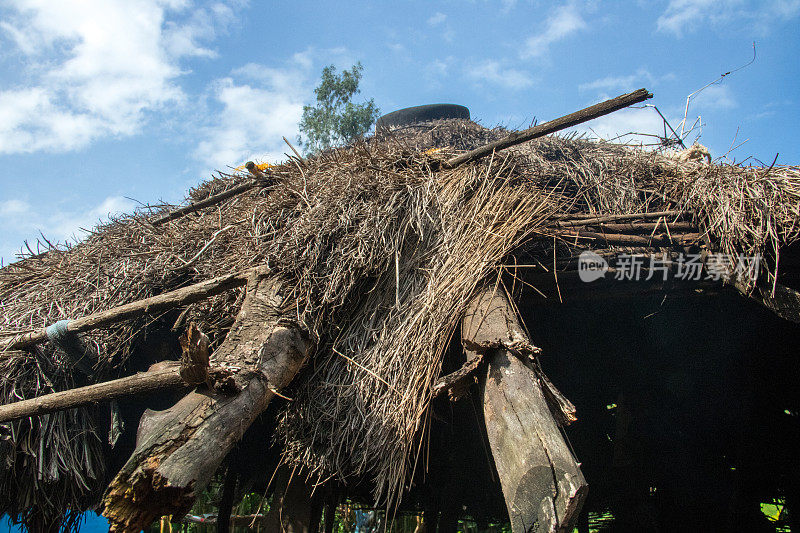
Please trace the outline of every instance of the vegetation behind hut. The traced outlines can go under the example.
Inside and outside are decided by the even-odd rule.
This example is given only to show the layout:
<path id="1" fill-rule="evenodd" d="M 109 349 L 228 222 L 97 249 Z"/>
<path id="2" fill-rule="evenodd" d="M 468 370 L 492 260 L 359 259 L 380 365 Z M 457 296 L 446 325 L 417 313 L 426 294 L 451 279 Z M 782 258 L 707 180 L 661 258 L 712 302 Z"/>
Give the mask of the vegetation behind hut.
<path id="1" fill-rule="evenodd" d="M 360 92 L 359 85 L 364 67 L 358 62 L 352 68 L 337 75 L 335 67 L 331 65 L 324 67 L 319 85 L 315 90 L 316 106 L 305 105 L 299 126 L 300 132 L 306 138 L 301 140 L 301 145 L 305 146 L 307 152 L 311 153 L 349 143 L 367 133 L 378 117 L 379 110 L 372 99 L 359 104 L 352 103 L 352 98 Z"/>

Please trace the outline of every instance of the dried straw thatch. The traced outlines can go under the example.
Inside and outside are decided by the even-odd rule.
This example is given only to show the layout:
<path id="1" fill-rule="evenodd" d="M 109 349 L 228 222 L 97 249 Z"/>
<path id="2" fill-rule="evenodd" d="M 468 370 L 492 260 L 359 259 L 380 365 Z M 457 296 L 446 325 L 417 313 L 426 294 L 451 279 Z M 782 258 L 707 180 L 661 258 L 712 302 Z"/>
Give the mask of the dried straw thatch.
<path id="1" fill-rule="evenodd" d="M 161 208 L 144 209 L 96 228 L 83 243 L 25 258 L 0 270 L 0 335 L 7 337 L 257 265 L 266 265 L 291 283 L 295 313 L 316 339 L 318 351 L 284 412 L 277 437 L 287 462 L 301 463 L 320 474 L 373 480 L 378 500 L 400 494 L 413 466 L 432 384 L 439 375 L 443 354 L 475 285 L 492 276 L 521 245 L 544 262 L 596 244 L 564 235 L 554 222 L 581 216 L 682 210 L 702 230 L 698 240 L 724 253 L 769 254 L 764 273 L 774 269 L 779 248 L 796 240 L 800 231 L 800 170 L 795 167 L 754 168 L 676 160 L 651 151 L 574 139 L 545 138 L 451 170 L 440 170 L 441 158 L 483 144 L 504 134 L 466 121 L 451 121 L 397 131 L 390 139 L 371 139 L 300 162 L 293 159 L 271 170 L 272 183 L 243 193 L 223 203 L 158 226 L 148 223 Z M 34 516 L 58 516 L 66 510 L 80 510 L 97 501 L 108 478 L 105 410 L 83 409 L 4 425 L 0 479 L 0 511 L 33 523 Z M 84 362 L 88 375 L 48 345 L 0 354 L 0 384 L 3 403 L 121 375 L 136 367 L 137 348 L 149 337 L 193 321 L 219 346 L 242 303 L 242 288 L 196 303 L 174 313 L 131 320 L 84 337 L 94 354 Z M 196 201 L 240 183 L 245 176 L 222 174 L 189 192 Z M 751 289 L 757 278 L 738 280 Z"/>

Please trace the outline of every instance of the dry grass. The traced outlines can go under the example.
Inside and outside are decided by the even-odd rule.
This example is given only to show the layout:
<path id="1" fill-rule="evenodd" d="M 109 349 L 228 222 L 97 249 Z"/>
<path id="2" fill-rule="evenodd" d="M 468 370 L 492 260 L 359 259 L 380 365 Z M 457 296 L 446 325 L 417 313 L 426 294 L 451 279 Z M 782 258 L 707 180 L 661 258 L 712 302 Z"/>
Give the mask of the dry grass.
<path id="1" fill-rule="evenodd" d="M 319 342 L 313 366 L 283 414 L 279 439 L 287 461 L 305 464 L 321 474 L 374 479 L 377 499 L 397 497 L 408 480 L 432 384 L 439 375 L 443 353 L 473 289 L 522 244 L 552 262 L 555 232 L 545 226 L 566 214 L 611 214 L 680 209 L 696 212 L 696 221 L 708 229 L 710 241 L 723 252 L 761 253 L 797 240 L 800 179 L 797 168 L 758 169 L 676 162 L 659 154 L 610 144 L 551 138 L 539 140 L 475 164 L 448 171 L 436 171 L 436 160 L 497 138 L 502 130 L 487 130 L 470 122 L 452 121 L 400 132 L 394 139 L 373 140 L 311 158 L 304 167 L 293 160 L 274 169 L 274 185 L 247 192 L 216 206 L 154 228 L 148 221 L 161 208 L 145 209 L 99 227 L 83 242 L 68 250 L 53 249 L 0 269 L 0 336 L 17 334 L 67 318 L 74 318 L 250 266 L 267 264 L 294 287 L 293 311 Z M 79 409 L 75 425 L 55 416 L 50 427 L 28 420 L 7 425 L 11 435 L 3 443 L 4 466 L 0 474 L 0 512 L 19 513 L 35 504 L 45 513 L 83 508 L 99 496 L 105 441 L 95 413 Z M 32 351 L 0 353 L 0 401 L 7 402 L 73 386 L 78 376 L 73 364 L 46 345 Z M 146 336 L 171 325 L 151 316 L 88 335 L 93 381 L 123 374 L 131 356 Z M 234 290 L 182 309 L 182 322 L 195 321 L 212 339 L 212 348 L 221 342 L 241 304 L 242 290 Z M 223 175 L 190 192 L 195 200 L 235 185 L 244 177 Z M 59 457 L 63 468 L 53 469 L 53 481 L 41 481 L 40 472 L 48 457 Z M 41 445 L 56 437 L 50 456 L 41 454 Z"/>

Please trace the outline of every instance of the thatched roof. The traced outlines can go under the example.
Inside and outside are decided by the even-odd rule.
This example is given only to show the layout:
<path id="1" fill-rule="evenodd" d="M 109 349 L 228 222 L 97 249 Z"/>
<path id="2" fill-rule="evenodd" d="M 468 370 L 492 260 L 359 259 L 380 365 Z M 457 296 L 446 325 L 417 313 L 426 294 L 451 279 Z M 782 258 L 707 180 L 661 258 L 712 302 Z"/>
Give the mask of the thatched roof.
<path id="1" fill-rule="evenodd" d="M 80 244 L 28 257 L 0 270 L 0 335 L 8 337 L 253 266 L 266 265 L 293 286 L 293 311 L 317 341 L 318 349 L 284 409 L 276 440 L 287 462 L 300 463 L 320 475 L 372 480 L 376 499 L 395 498 L 405 487 L 420 445 L 432 385 L 439 375 L 443 355 L 471 294 L 480 281 L 493 279 L 521 253 L 550 265 L 583 249 L 628 250 L 615 244 L 587 238 L 564 221 L 603 215 L 670 212 L 670 217 L 653 217 L 650 222 L 684 220 L 698 230 L 661 238 L 638 248 L 657 251 L 697 245 L 728 254 L 765 255 L 762 269 L 749 278 L 736 280 L 745 290 L 774 281 L 778 249 L 796 241 L 800 232 L 800 170 L 796 167 L 756 168 L 685 160 L 631 147 L 569 138 L 544 138 L 447 171 L 440 168 L 441 159 L 500 137 L 504 131 L 487 129 L 468 121 L 450 121 L 396 131 L 390 138 L 372 139 L 301 161 L 293 159 L 269 170 L 269 182 L 209 208 L 154 227 L 149 221 L 169 207 L 144 208 L 99 226 Z M 107 410 L 98 406 L 4 424 L 0 478 L 0 511 L 22 518 L 84 509 L 97 502 L 110 475 Z M 48 345 L 0 354 L 0 403 L 124 375 L 149 363 L 141 348 L 160 335 L 171 339 L 192 321 L 212 339 L 212 347 L 220 345 L 242 302 L 242 288 L 163 314 L 128 321 L 84 336 L 94 352 L 81 368 Z M 241 174 L 221 174 L 190 191 L 188 199 L 197 201 L 249 179 Z"/>

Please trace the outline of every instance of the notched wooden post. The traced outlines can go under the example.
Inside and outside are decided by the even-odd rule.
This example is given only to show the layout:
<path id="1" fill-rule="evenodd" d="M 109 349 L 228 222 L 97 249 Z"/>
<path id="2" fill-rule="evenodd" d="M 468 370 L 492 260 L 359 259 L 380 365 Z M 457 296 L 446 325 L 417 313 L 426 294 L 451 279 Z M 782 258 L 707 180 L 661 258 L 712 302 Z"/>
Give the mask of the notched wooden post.
<path id="1" fill-rule="evenodd" d="M 256 418 L 267 406 L 275 391 L 289 384 L 310 354 L 313 344 L 301 326 L 282 315 L 285 289 L 279 280 L 267 277 L 266 271 L 257 270 L 248 280 L 246 297 L 235 322 L 223 343 L 212 355 L 211 365 L 233 372 L 232 379 L 227 380 L 226 387 L 239 392 L 230 396 L 214 390 L 195 390 L 165 411 L 148 413 L 141 421 L 134 453 L 109 486 L 103 500 L 104 514 L 109 520 L 111 532 L 140 532 L 159 516 L 170 514 L 180 515 L 188 511 L 195 498 L 204 488 L 230 450 Z"/>
<path id="2" fill-rule="evenodd" d="M 574 419 L 573 407 L 560 395 L 547 390 L 554 387 L 521 361 L 540 352 L 530 342 L 504 292 L 490 287 L 480 290 L 470 303 L 462 325 L 462 340 L 467 351 L 482 352 L 489 363 L 482 392 L 486 427 L 491 451 L 500 480 L 514 533 L 571 531 L 585 499 L 588 487 L 577 463 L 560 433 L 552 411 L 562 410 L 565 420 Z"/>

